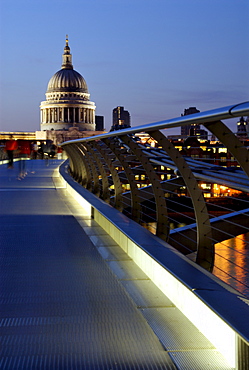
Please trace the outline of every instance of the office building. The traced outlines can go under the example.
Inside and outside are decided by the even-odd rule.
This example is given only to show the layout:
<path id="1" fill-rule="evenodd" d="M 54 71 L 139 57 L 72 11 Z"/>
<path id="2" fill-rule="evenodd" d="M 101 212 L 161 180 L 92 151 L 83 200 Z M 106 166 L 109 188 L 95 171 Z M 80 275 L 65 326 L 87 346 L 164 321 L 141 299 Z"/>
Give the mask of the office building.
<path id="1" fill-rule="evenodd" d="M 206 140 L 208 139 L 208 133 L 207 131 L 200 128 L 201 125 L 199 124 L 192 124 L 190 123 L 189 125 L 181 126 L 181 136 L 186 138 L 190 136 L 198 136 Z M 181 116 L 185 116 L 195 114 L 201 112 L 195 108 L 197 107 L 189 107 L 189 108 L 184 110 L 184 114 L 181 114 Z"/>
<path id="2" fill-rule="evenodd" d="M 128 111 L 124 110 L 124 107 L 119 106 L 113 109 L 113 123 L 111 127 L 110 131 L 118 130 L 122 129 L 129 128 L 131 127 L 130 122 L 130 114 Z"/>
<path id="3" fill-rule="evenodd" d="M 95 115 L 95 127 L 96 131 L 103 131 L 104 129 L 104 116 L 101 116 Z"/>

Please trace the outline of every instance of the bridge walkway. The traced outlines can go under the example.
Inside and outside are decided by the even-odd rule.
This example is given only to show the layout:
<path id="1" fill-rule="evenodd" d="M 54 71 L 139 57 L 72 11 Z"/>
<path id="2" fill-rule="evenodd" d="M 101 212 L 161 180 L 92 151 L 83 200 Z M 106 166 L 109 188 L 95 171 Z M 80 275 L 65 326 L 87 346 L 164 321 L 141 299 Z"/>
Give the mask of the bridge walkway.
<path id="1" fill-rule="evenodd" d="M 231 369 L 220 354 L 213 346 L 174 306 L 148 278 L 95 222 L 88 217 L 77 203 L 68 197 L 66 190 L 61 186 L 58 178 L 52 176 L 61 161 L 56 160 L 44 161 L 28 161 L 27 167 L 28 173 L 24 179 L 18 181 L 18 162 L 13 169 L 7 169 L 5 165 L 0 166 L 0 246 L 1 266 L 0 274 L 1 330 L 0 369 L 26 369 L 148 369 L 220 369 L 227 370 Z"/>

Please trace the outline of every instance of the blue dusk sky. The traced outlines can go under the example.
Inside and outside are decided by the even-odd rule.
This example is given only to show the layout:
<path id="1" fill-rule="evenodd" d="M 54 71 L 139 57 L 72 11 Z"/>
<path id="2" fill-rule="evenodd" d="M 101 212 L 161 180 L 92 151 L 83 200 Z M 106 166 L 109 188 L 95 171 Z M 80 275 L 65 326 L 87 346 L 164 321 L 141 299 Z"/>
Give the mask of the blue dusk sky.
<path id="1" fill-rule="evenodd" d="M 117 106 L 123 106 L 131 113 L 131 125 L 135 126 L 180 116 L 187 107 L 194 106 L 203 111 L 234 104 L 249 100 L 249 0 L 86 0 L 0 0 L 0 131 L 32 131 L 40 129 L 40 120 L 39 105 L 44 100 L 48 82 L 55 72 L 61 68 L 62 58 L 66 34 L 68 34 L 74 67 L 86 80 L 90 94 L 90 98 L 97 105 L 96 114 L 105 116 L 105 127 L 109 131 L 112 121 L 112 110 Z M 236 120 L 231 120 L 230 125 L 236 131 Z"/>

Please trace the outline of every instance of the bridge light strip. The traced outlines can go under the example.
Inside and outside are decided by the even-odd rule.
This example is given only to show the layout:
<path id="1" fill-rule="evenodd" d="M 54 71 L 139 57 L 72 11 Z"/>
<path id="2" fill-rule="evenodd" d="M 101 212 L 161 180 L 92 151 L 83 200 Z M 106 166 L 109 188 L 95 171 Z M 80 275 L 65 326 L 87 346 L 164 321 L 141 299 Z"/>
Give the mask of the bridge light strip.
<path id="1" fill-rule="evenodd" d="M 134 261 L 148 276 L 154 283 L 176 306 L 200 331 L 215 347 L 226 359 L 231 366 L 231 367 L 235 367 L 236 359 L 236 334 L 232 328 L 231 328 L 197 296 L 193 289 L 192 291 L 188 288 L 180 281 L 144 251 L 131 241 L 128 239 L 128 248 L 127 253 Z"/>

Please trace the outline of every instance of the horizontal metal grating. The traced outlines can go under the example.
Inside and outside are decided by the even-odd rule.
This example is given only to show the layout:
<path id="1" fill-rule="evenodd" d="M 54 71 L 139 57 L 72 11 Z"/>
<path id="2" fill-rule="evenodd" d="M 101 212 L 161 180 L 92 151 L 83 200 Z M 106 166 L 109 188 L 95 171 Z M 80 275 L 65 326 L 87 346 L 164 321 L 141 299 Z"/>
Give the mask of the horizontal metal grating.
<path id="1" fill-rule="evenodd" d="M 70 199 L 63 190 L 55 191 L 51 175 L 54 169 L 52 165 L 47 169 L 50 175 L 46 177 L 46 183 L 52 188 L 33 191 L 11 191 L 11 186 L 27 186 L 28 182 L 39 185 L 40 177 L 30 179 L 28 174 L 23 182 L 16 179 L 13 173 L 0 166 L 0 176 L 6 175 L 5 180 L 0 185 L 5 188 L 8 182 L 9 191 L 0 191 L 0 230 L 1 248 L 0 252 L 1 306 L 1 329 L 0 366 L 1 370 L 28 370 L 41 369 L 46 370 L 71 369 L 155 369 L 176 370 L 174 363 L 154 333 L 105 262 L 77 220 L 86 226 L 89 220 L 89 216 L 83 216 L 80 207 L 70 206 Z M 100 229 L 95 228 L 93 236 L 99 233 Z M 76 210 L 77 219 L 73 216 L 72 209 Z M 37 161 L 38 167 L 45 164 Z M 12 176 L 10 182 L 7 176 Z"/>

